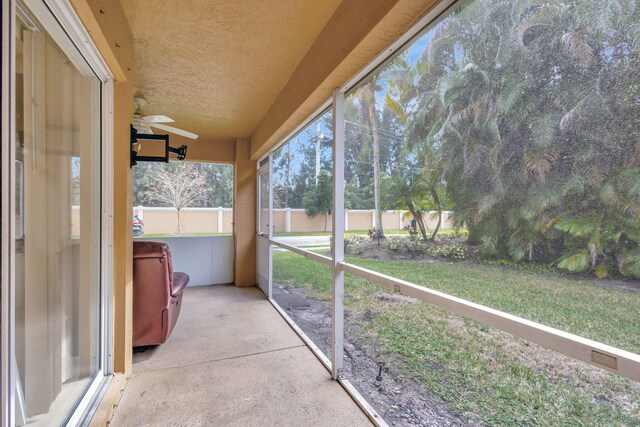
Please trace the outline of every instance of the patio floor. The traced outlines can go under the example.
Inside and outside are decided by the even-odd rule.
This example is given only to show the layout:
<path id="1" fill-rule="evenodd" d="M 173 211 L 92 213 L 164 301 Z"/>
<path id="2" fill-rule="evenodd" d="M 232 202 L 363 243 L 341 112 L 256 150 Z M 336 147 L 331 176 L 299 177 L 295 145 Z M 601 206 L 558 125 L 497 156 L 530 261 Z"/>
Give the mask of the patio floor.
<path id="1" fill-rule="evenodd" d="M 237 288 L 233 286 L 218 285 L 186 288 L 180 316 L 172 334 L 164 345 L 133 355 L 133 374 L 109 426 L 298 426 L 302 425 L 329 426 L 371 426 L 370 421 L 341 386 L 330 378 L 329 373 L 276 311 L 258 288 Z"/>

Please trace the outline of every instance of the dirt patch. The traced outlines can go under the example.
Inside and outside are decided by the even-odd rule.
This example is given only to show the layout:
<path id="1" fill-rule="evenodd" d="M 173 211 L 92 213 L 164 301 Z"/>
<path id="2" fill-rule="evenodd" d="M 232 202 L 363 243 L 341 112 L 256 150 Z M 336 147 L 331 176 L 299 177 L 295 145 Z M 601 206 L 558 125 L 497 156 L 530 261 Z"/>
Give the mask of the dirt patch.
<path id="1" fill-rule="evenodd" d="M 395 368 L 383 365 L 381 380 L 379 376 L 380 370 L 379 356 L 376 352 L 375 346 L 368 344 L 368 340 L 363 337 L 358 329 L 346 323 L 345 328 L 345 351 L 344 375 L 358 390 L 385 420 L 391 426 L 461 426 L 470 424 L 461 420 L 451 412 L 445 403 L 434 398 L 420 383 L 403 377 Z M 288 289 L 283 285 L 274 283 L 274 294 L 294 293 L 305 297 L 309 303 L 308 307 L 286 310 L 288 314 L 296 323 L 327 356 L 331 356 L 331 302 L 312 298 L 314 293 L 303 288 Z M 387 301 L 397 303 L 411 303 L 411 299 L 400 295 L 381 295 Z M 360 313 L 346 313 L 347 316 L 357 316 L 358 321 L 372 321 L 374 313 L 366 312 Z"/>

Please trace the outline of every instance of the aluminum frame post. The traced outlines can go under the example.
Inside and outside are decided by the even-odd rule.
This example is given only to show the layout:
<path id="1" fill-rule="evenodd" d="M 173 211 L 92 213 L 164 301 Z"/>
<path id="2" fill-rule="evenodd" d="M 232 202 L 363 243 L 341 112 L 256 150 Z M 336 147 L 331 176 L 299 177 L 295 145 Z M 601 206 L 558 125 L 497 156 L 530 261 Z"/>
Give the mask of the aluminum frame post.
<path id="1" fill-rule="evenodd" d="M 344 204 L 344 141 L 345 137 L 344 110 L 344 93 L 336 88 L 333 93 L 333 186 L 333 197 L 332 236 L 333 240 L 332 259 L 333 283 L 332 308 L 332 377 L 335 381 L 342 375 L 344 354 L 344 273 L 340 265 L 344 260 L 344 231 L 345 227 Z"/>
<path id="2" fill-rule="evenodd" d="M 268 298 L 273 299 L 273 256 L 272 258 L 273 251 L 271 241 L 273 238 L 274 227 L 273 214 L 273 151 L 270 151 L 268 157 L 268 168 L 267 172 L 269 185 L 268 188 L 269 193 L 268 196 L 269 200 L 268 201 L 268 253 L 267 252 L 268 260 Z"/>

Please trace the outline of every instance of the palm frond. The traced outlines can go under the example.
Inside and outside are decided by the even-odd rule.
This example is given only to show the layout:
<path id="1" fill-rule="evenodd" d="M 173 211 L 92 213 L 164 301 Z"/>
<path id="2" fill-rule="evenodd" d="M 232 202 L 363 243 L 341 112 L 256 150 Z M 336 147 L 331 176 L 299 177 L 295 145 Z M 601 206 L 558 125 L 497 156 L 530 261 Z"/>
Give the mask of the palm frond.
<path id="1" fill-rule="evenodd" d="M 400 119 L 401 121 L 406 122 L 407 118 L 404 109 L 400 103 L 387 92 L 385 92 L 385 99 L 386 107 Z"/>
<path id="2" fill-rule="evenodd" d="M 583 98 L 568 111 L 562 118 L 560 122 L 560 129 L 567 130 L 576 123 L 578 119 L 582 114 L 587 102 L 587 98 Z"/>
<path id="3" fill-rule="evenodd" d="M 618 181 L 621 188 L 625 192 L 626 196 L 634 200 L 640 201 L 640 168 L 633 168 L 625 170 L 618 175 Z"/>
<path id="4" fill-rule="evenodd" d="M 567 270 L 573 272 L 584 272 L 589 269 L 590 261 L 590 257 L 588 251 L 580 251 L 563 257 L 558 261 L 557 266 L 558 268 Z"/>
<path id="5" fill-rule="evenodd" d="M 545 150 L 543 151 L 528 153 L 524 155 L 524 161 L 525 167 L 529 173 L 534 175 L 540 182 L 544 182 L 547 176 L 550 172 L 558 157 L 558 154 L 556 150 Z"/>
<path id="6" fill-rule="evenodd" d="M 590 235 L 594 232 L 595 227 L 594 223 L 590 220 L 585 218 L 569 218 L 565 217 L 560 219 L 556 222 L 555 227 L 560 230 L 568 233 L 571 235 L 578 237 L 582 237 Z"/>
<path id="7" fill-rule="evenodd" d="M 635 248 L 625 252 L 620 263 L 619 264 L 619 268 L 622 273 L 628 276 L 633 278 L 640 279 L 640 248 Z"/>
<path id="8" fill-rule="evenodd" d="M 549 113 L 550 114 L 545 114 L 538 117 L 532 122 L 532 131 L 534 144 L 540 147 L 547 147 L 552 145 L 555 141 L 558 124 L 558 119 L 555 114 Z"/>
<path id="9" fill-rule="evenodd" d="M 636 18 L 637 19 L 631 19 L 624 25 L 624 29 L 626 32 L 630 43 L 632 47 L 636 52 L 640 52 L 640 20 Z"/>
<path id="10" fill-rule="evenodd" d="M 523 79 L 518 79 L 518 81 L 505 81 L 505 87 L 499 97 L 498 106 L 498 112 L 501 114 L 505 114 L 510 113 L 514 106 L 522 97 L 525 94 L 529 84 Z"/>
<path id="11" fill-rule="evenodd" d="M 584 34 L 573 32 L 566 32 L 561 38 L 561 45 L 564 51 L 578 63 L 582 67 L 586 68 L 592 65 L 594 61 L 594 51 L 588 43 Z"/>

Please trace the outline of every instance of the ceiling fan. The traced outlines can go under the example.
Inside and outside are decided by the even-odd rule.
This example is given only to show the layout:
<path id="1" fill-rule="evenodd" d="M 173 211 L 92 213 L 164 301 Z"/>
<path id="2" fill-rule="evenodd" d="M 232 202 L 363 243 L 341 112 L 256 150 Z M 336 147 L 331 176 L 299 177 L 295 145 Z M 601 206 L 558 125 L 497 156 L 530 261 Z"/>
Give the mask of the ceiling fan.
<path id="1" fill-rule="evenodd" d="M 136 108 L 132 124 L 135 129 L 140 133 L 149 134 L 153 134 L 151 127 L 166 131 L 192 139 L 197 139 L 199 135 L 184 130 L 163 124 L 164 123 L 172 123 L 174 120 L 164 115 L 154 115 L 144 116 L 141 110 L 146 103 L 146 99 L 137 97 L 138 98 L 134 98 L 134 103 Z"/>

